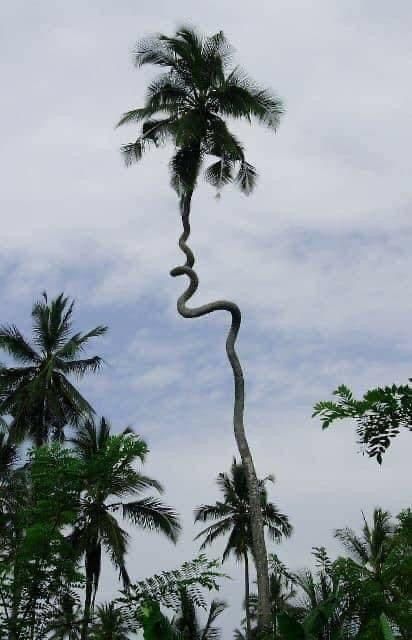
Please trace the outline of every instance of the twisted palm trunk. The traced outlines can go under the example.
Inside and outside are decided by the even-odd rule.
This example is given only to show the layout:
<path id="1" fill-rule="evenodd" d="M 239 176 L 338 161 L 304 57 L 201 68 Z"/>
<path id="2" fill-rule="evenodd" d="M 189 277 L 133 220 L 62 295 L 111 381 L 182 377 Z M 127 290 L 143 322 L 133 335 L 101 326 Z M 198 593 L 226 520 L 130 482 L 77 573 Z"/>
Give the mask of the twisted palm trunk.
<path id="1" fill-rule="evenodd" d="M 190 233 L 189 212 L 191 198 L 182 213 L 183 233 L 179 240 L 179 246 L 186 256 L 186 265 L 174 268 L 170 273 L 173 277 L 186 275 L 190 281 L 188 288 L 179 298 L 177 302 L 178 313 L 186 318 L 197 318 L 220 310 L 230 312 L 232 321 L 226 342 L 226 352 L 233 372 L 234 382 L 234 432 L 237 445 L 246 474 L 249 498 L 250 520 L 253 548 L 253 555 L 256 567 L 258 591 L 258 630 L 261 638 L 269 637 L 271 630 L 271 612 L 269 590 L 268 565 L 261 508 L 259 487 L 256 473 L 243 422 L 244 404 L 244 380 L 242 368 L 235 349 L 235 342 L 241 325 L 241 313 L 239 308 L 235 303 L 225 300 L 220 300 L 190 309 L 185 305 L 198 288 L 198 277 L 193 269 L 194 261 L 194 255 L 186 243 Z"/>

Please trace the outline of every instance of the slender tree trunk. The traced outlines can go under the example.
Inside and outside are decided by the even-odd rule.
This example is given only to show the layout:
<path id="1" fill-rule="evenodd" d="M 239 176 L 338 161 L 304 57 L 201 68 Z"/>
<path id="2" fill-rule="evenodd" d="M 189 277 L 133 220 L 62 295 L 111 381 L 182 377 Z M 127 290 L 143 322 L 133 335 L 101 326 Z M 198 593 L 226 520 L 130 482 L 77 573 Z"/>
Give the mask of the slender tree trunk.
<path id="1" fill-rule="evenodd" d="M 185 305 L 198 288 L 198 278 L 193 268 L 195 258 L 186 243 L 190 233 L 189 215 L 190 211 L 190 200 L 186 210 L 182 209 L 183 233 L 179 240 L 179 245 L 186 256 L 186 265 L 171 270 L 172 277 L 186 275 L 190 281 L 188 288 L 179 298 L 177 304 L 178 311 L 184 318 L 197 318 L 221 310 L 229 312 L 233 318 L 226 342 L 226 352 L 233 371 L 234 383 L 234 416 L 233 420 L 235 437 L 241 459 L 245 469 L 248 488 L 253 555 L 256 568 L 258 589 L 258 637 L 265 640 L 271 636 L 272 623 L 269 590 L 269 576 L 266 546 L 264 536 L 264 527 L 261 509 L 259 486 L 251 452 L 248 443 L 243 423 L 244 403 L 244 381 L 242 368 L 235 349 L 235 344 L 241 322 L 241 312 L 237 305 L 227 300 L 220 300 L 190 309 Z"/>
<path id="2" fill-rule="evenodd" d="M 250 613 L 250 604 L 249 600 L 250 596 L 249 581 L 249 563 L 248 554 L 245 550 L 244 557 L 245 581 L 245 602 L 246 624 L 246 640 L 250 640 L 251 636 Z"/>
<path id="3" fill-rule="evenodd" d="M 91 609 L 92 593 L 92 589 L 93 587 L 92 582 L 89 578 L 86 582 L 85 598 L 84 611 L 84 616 L 82 625 L 81 636 L 81 640 L 87 640 Z"/>

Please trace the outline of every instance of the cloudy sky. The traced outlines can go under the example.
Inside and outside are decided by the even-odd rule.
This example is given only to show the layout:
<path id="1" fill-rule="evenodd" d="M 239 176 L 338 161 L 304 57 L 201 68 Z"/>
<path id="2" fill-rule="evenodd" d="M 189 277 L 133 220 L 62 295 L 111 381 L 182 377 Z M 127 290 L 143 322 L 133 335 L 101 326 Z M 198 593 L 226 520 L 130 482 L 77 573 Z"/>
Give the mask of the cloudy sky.
<path id="1" fill-rule="evenodd" d="M 311 546 L 327 545 L 332 555 L 338 552 L 332 529 L 343 525 L 360 526 L 362 508 L 369 514 L 377 504 L 396 513 L 410 501 L 410 483 L 406 478 L 411 449 L 407 433 L 392 445 L 382 468 L 358 453 L 353 424 L 342 424 L 325 433 L 311 416 L 313 404 L 344 381 L 359 394 L 372 385 L 406 381 L 410 373 L 411 268 L 411 92 L 412 52 L 410 44 L 411 3 L 401 0 L 390 6 L 382 0 L 291 0 L 243 2 L 88 0 L 25 2 L 1 2 L 1 192 L 2 229 L 0 319 L 29 331 L 31 302 L 45 289 L 53 295 L 61 291 L 76 298 L 78 326 L 85 330 L 102 322 L 110 326 L 110 334 L 92 346 L 108 361 L 103 373 L 81 385 L 99 413 L 108 416 L 117 430 L 130 424 L 148 441 L 151 451 L 146 470 L 166 485 L 165 500 L 181 512 L 185 530 L 176 548 L 155 535 L 136 534 L 128 564 L 136 580 L 196 556 L 192 508 L 218 498 L 215 475 L 229 468 L 235 449 L 231 425 L 232 379 L 223 348 L 229 319 L 222 314 L 190 322 L 179 317 L 174 304 L 185 283 L 169 277 L 169 269 L 183 261 L 176 243 L 180 229 L 176 198 L 169 186 L 167 164 L 170 149 L 148 156 L 139 167 L 125 169 L 118 147 L 133 138 L 133 128 L 113 128 L 122 113 L 141 104 L 151 71 L 133 69 L 130 52 L 139 37 L 158 31 L 169 32 L 188 21 L 208 33 L 223 29 L 237 50 L 237 60 L 258 81 L 270 87 L 285 100 L 286 114 L 276 135 L 259 127 L 234 126 L 261 177 L 256 192 L 249 199 L 228 188 L 217 202 L 210 187 L 200 186 L 193 201 L 192 246 L 196 252 L 200 286 L 195 303 L 228 296 L 240 305 L 244 316 L 239 345 L 247 383 L 246 423 L 259 475 L 274 473 L 277 480 L 269 495 L 289 516 L 296 530 L 292 539 L 275 550 L 294 570 L 309 563 Z M 232 607 L 222 618 L 226 639 L 238 624 L 242 591 L 242 571 L 228 562 L 226 569 L 235 580 L 222 588 Z M 115 575 L 105 568 L 101 596 L 109 599 L 114 591 Z M 217 544 L 209 555 L 216 558 L 223 548 Z"/>

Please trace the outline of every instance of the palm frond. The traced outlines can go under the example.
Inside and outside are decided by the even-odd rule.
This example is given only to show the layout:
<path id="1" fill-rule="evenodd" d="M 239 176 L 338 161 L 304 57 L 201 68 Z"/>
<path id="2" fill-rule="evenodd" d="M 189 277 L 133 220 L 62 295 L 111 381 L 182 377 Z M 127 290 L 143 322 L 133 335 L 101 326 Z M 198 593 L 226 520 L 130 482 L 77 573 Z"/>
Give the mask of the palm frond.
<path id="1" fill-rule="evenodd" d="M 235 118 L 244 118 L 249 121 L 254 117 L 260 122 L 276 130 L 279 124 L 281 116 L 284 112 L 282 101 L 267 90 L 261 88 L 255 83 L 237 66 L 229 75 L 225 82 L 213 91 L 213 98 L 217 111 L 223 115 L 229 116 Z"/>
<path id="2" fill-rule="evenodd" d="M 211 603 L 210 607 L 207 621 L 202 633 L 200 640 L 218 640 L 221 636 L 221 631 L 215 627 L 213 625 L 219 615 L 220 615 L 226 610 L 228 606 L 226 602 L 221 600 L 216 600 L 214 599 Z"/>
<path id="3" fill-rule="evenodd" d="M 232 510 L 230 506 L 224 503 L 218 501 L 213 505 L 202 505 L 198 507 L 194 510 L 194 521 L 197 522 L 201 521 L 205 522 L 211 519 L 220 519 L 232 513 Z"/>
<path id="4" fill-rule="evenodd" d="M 214 542 L 214 540 L 230 531 L 234 525 L 233 519 L 232 517 L 228 517 L 204 529 L 194 538 L 195 540 L 200 537 L 204 537 L 204 540 L 201 545 L 199 549 L 203 549 Z"/>
<path id="5" fill-rule="evenodd" d="M 100 356 L 95 356 L 90 358 L 78 360 L 66 361 L 56 358 L 55 362 L 58 369 L 66 375 L 74 375 L 78 380 L 88 373 L 95 373 L 100 370 L 105 361 Z"/>
<path id="6" fill-rule="evenodd" d="M 257 173 L 255 167 L 249 163 L 243 160 L 240 165 L 239 171 L 236 177 L 236 181 L 243 193 L 248 195 L 252 192 L 256 185 Z"/>
<path id="7" fill-rule="evenodd" d="M 219 190 L 223 186 L 233 181 L 233 170 L 234 162 L 227 158 L 218 161 L 209 166 L 205 171 L 204 175 L 206 182 L 207 182 Z"/>
<path id="8" fill-rule="evenodd" d="M 143 499 L 123 504 L 123 516 L 142 528 L 151 530 L 163 533 L 167 537 L 173 542 L 176 543 L 181 527 L 178 517 L 175 511 L 154 498 L 149 497 Z"/>
<path id="9" fill-rule="evenodd" d="M 163 67 L 175 68 L 176 64 L 176 57 L 172 51 L 165 42 L 161 40 L 162 35 L 159 34 L 142 39 L 136 44 L 133 52 L 134 64 L 139 67 L 147 64 L 151 64 Z"/>
<path id="10" fill-rule="evenodd" d="M 341 542 L 346 550 L 358 560 L 365 564 L 369 561 L 369 556 L 367 548 L 365 544 L 355 533 L 352 529 L 348 528 L 344 528 L 342 529 L 337 529 L 334 534 L 337 539 Z"/>
<path id="11" fill-rule="evenodd" d="M 40 356 L 31 346 L 26 340 L 15 325 L 11 325 L 9 326 L 4 326 L 0 327 L 0 349 L 4 350 L 16 360 L 25 364 L 34 363 L 40 363 Z"/>

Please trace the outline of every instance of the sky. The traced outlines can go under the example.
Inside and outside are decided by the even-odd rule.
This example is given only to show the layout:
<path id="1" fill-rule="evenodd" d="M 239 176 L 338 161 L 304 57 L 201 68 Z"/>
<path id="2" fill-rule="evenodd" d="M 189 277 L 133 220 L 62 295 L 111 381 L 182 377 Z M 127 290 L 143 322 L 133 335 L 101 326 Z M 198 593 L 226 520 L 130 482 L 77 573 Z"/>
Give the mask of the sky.
<path id="1" fill-rule="evenodd" d="M 149 443 L 150 453 L 144 470 L 165 484 L 164 500 L 180 512 L 185 529 L 176 547 L 154 534 L 133 532 L 129 568 L 133 579 L 141 579 L 195 557 L 198 551 L 192 513 L 195 506 L 220 498 L 214 482 L 219 471 L 227 471 L 236 452 L 232 429 L 232 380 L 224 349 L 229 320 L 223 313 L 192 321 L 177 316 L 176 300 L 186 285 L 182 278 L 170 279 L 169 270 L 183 261 L 176 242 L 181 229 L 176 197 L 169 185 L 168 164 L 171 148 L 148 155 L 140 165 L 126 170 L 118 148 L 138 135 L 133 127 L 114 128 L 122 113 L 141 104 L 153 70 L 133 68 L 132 49 L 140 37 L 156 32 L 170 33 L 186 22 L 210 34 L 222 29 L 236 49 L 236 60 L 254 79 L 284 99 L 285 113 L 277 134 L 258 126 L 232 124 L 260 175 L 256 191 L 248 198 L 231 188 L 225 189 L 219 202 L 210 186 L 200 184 L 193 201 L 191 245 L 195 252 L 200 283 L 193 305 L 224 297 L 237 301 L 244 315 L 238 346 L 246 377 L 246 425 L 259 477 L 273 472 L 277 480 L 268 495 L 289 517 L 295 531 L 290 541 L 269 548 L 294 570 L 311 564 L 311 547 L 325 545 L 333 557 L 340 551 L 332 531 L 346 525 L 360 529 L 363 509 L 368 517 L 378 505 L 396 514 L 410 503 L 410 438 L 404 433 L 392 444 L 382 467 L 360 454 L 353 424 L 344 422 L 323 433 L 318 419 L 311 419 L 313 405 L 345 382 L 359 396 L 371 386 L 406 382 L 411 373 L 411 213 L 412 51 L 410 41 L 412 3 L 402 0 L 390 5 L 382 0 L 307 0 L 191 2 L 109 0 L 14 2 L 0 3 L 2 99 L 0 103 L 2 247 L 0 254 L 0 323 L 14 323 L 29 334 L 31 304 L 46 289 L 51 296 L 63 291 L 76 299 L 76 321 L 80 330 L 107 323 L 110 333 L 93 343 L 90 354 L 100 353 L 107 363 L 101 373 L 80 383 L 99 415 L 108 416 L 116 432 L 129 424 Z M 221 618 L 225 639 L 238 627 L 243 590 L 241 566 L 229 561 L 224 567 L 234 580 L 223 583 L 221 594 L 232 606 Z M 100 598 L 111 599 L 118 583 L 105 560 Z M 207 551 L 210 558 L 219 557 L 224 543 Z"/>

